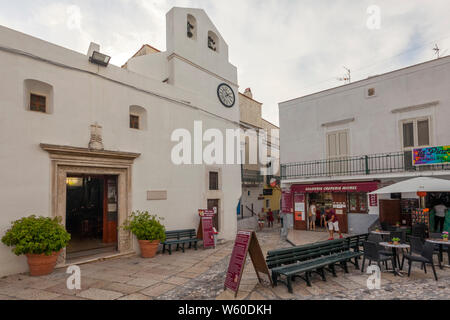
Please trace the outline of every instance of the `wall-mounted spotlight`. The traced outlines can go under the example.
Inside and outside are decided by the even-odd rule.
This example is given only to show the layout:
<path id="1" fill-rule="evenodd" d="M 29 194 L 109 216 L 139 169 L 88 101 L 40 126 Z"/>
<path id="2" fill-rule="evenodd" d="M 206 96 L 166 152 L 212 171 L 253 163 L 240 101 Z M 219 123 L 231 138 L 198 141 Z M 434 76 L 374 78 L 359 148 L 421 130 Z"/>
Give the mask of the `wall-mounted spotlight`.
<path id="1" fill-rule="evenodd" d="M 89 61 L 92 63 L 100 65 L 105 67 L 108 65 L 111 58 L 110 56 L 103 54 L 97 51 L 93 51 L 91 56 L 89 57 Z"/>

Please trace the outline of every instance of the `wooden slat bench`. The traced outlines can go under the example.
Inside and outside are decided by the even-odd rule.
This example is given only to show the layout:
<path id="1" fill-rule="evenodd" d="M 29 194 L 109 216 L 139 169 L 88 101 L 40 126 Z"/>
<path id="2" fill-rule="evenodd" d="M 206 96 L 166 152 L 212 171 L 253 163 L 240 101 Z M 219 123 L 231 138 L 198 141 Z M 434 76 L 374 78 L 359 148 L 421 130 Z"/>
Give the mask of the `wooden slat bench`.
<path id="1" fill-rule="evenodd" d="M 163 254 L 166 250 L 166 245 L 170 255 L 172 252 L 172 245 L 176 245 L 176 250 L 180 249 L 180 244 L 183 252 L 185 252 L 185 244 L 189 244 L 189 249 L 193 245 L 196 251 L 197 249 L 197 242 L 200 240 L 196 238 L 196 233 L 195 229 L 183 229 L 185 230 L 180 230 L 166 231 L 166 239 L 163 243 Z"/>
<path id="2" fill-rule="evenodd" d="M 272 270 L 272 279 L 275 286 L 278 282 L 282 282 L 287 285 L 289 292 L 292 292 L 292 282 L 297 277 L 304 279 L 309 287 L 311 285 L 311 276 L 313 272 L 319 274 L 324 282 L 326 279 L 325 270 L 330 272 L 336 277 L 335 266 L 342 267 L 346 273 L 348 273 L 347 262 L 352 262 L 358 270 L 359 268 L 358 260 L 362 253 L 359 249 L 367 235 L 355 235 L 347 238 L 328 241 L 324 241 L 300 246 L 269 251 L 266 260 L 268 268 Z M 285 277 L 286 281 L 280 280 L 281 276 Z"/>

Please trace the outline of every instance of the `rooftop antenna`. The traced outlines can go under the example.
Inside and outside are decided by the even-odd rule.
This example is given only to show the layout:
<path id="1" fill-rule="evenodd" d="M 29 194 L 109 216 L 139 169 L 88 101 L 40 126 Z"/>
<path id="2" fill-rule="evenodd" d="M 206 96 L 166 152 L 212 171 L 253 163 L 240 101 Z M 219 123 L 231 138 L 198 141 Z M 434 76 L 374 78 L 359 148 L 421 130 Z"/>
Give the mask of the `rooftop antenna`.
<path id="1" fill-rule="evenodd" d="M 351 71 L 350 69 L 345 67 L 344 65 L 343 67 L 347 72 L 345 76 L 340 78 L 336 78 L 340 81 L 344 81 L 348 83 L 351 83 Z"/>
<path id="2" fill-rule="evenodd" d="M 438 60 L 440 57 L 440 49 L 436 43 L 435 46 L 433 49 L 434 52 L 435 50 L 435 56 L 436 54 Z"/>

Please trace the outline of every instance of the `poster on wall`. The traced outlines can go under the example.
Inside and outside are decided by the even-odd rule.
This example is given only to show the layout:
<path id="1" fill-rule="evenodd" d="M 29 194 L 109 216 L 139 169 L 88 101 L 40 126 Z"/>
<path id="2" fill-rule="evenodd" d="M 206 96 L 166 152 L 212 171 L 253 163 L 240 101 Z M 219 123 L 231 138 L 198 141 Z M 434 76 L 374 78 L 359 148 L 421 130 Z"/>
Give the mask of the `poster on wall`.
<path id="1" fill-rule="evenodd" d="M 304 194 L 295 194 L 294 197 L 294 206 L 295 220 L 298 221 L 304 221 L 306 220 L 305 207 L 305 201 L 304 203 L 305 198 Z"/>
<path id="2" fill-rule="evenodd" d="M 422 165 L 441 164 L 450 163 L 450 146 L 441 146 L 437 147 L 422 148 L 414 149 L 413 154 L 413 165 Z"/>

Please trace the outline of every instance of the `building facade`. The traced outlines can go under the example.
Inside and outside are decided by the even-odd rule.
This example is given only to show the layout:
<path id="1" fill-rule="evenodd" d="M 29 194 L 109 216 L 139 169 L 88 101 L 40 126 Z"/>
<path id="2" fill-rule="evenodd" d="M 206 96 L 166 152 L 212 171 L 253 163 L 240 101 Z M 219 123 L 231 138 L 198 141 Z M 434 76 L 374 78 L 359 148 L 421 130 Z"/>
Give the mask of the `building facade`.
<path id="1" fill-rule="evenodd" d="M 450 179 L 449 164 L 422 166 L 415 166 L 412 161 L 414 148 L 450 145 L 450 130 L 448 124 L 450 117 L 450 57 L 444 57 L 356 82 L 284 102 L 279 104 L 280 116 L 281 173 L 284 192 L 283 210 L 294 214 L 294 226 L 298 229 L 306 229 L 307 210 L 312 199 L 320 205 L 329 205 L 334 207 L 344 230 L 351 233 L 363 232 L 379 218 L 393 221 L 408 222 L 408 210 L 417 200 L 417 195 L 409 194 L 369 197 L 368 193 L 384 186 L 415 176 L 432 176 Z M 393 209 L 394 199 L 396 204 L 400 203 L 397 209 Z"/>
<path id="2" fill-rule="evenodd" d="M 138 247 L 131 235 L 119 228 L 133 210 L 145 210 L 164 218 L 163 223 L 167 230 L 197 228 L 199 221 L 197 209 L 217 207 L 216 225 L 221 239 L 234 239 L 236 230 L 236 209 L 241 193 L 241 169 L 239 164 L 226 164 L 207 163 L 194 158 L 195 149 L 205 147 L 208 143 L 202 140 L 204 131 L 217 128 L 225 137 L 225 129 L 239 129 L 239 99 L 236 67 L 229 62 L 227 44 L 204 11 L 199 9 L 174 8 L 167 13 L 166 51 L 150 50 L 145 46 L 121 68 L 92 62 L 101 47 L 93 44 L 87 56 L 0 26 L 0 67 L 5 77 L 1 77 L 0 124 L 1 149 L 0 160 L 0 200 L 3 212 L 0 216 L 0 235 L 4 233 L 13 221 L 32 214 L 61 218 L 72 236 L 71 243 L 58 259 L 61 264 L 89 253 L 125 254 L 136 251 Z M 26 258 L 13 256 L 11 249 L 0 244 L 0 275 L 27 271 Z M 192 159 L 179 164 L 173 161 L 174 148 L 182 139 L 174 135 L 175 130 L 183 130 L 192 137 L 182 155 L 192 154 Z M 225 100 L 219 93 L 219 88 L 226 88 L 236 101 Z M 196 145 L 194 140 L 198 135 L 201 143 Z"/>
<path id="3" fill-rule="evenodd" d="M 251 143 L 257 144 L 256 138 L 252 140 L 251 135 L 247 134 L 242 135 L 241 139 L 243 164 L 242 165 L 242 194 L 240 208 L 240 218 L 257 215 L 266 212 L 270 209 L 279 211 L 281 191 L 279 186 L 279 144 L 278 137 L 271 138 L 272 130 L 279 131 L 278 127 L 262 118 L 262 104 L 254 99 L 250 88 L 247 88 L 243 93 L 239 93 L 240 111 L 240 126 L 244 133 L 253 130 L 257 132 L 266 130 L 267 134 L 267 138 L 263 140 L 263 144 L 268 151 L 264 151 L 267 155 L 267 160 L 260 161 L 259 149 L 259 145 L 252 148 Z M 265 175 L 261 169 L 273 164 L 278 166 L 275 174 Z M 273 177 L 278 178 L 276 186 L 270 186 L 270 181 Z M 276 154 L 271 155 L 274 148 Z M 271 141 L 275 141 L 273 145 Z"/>

